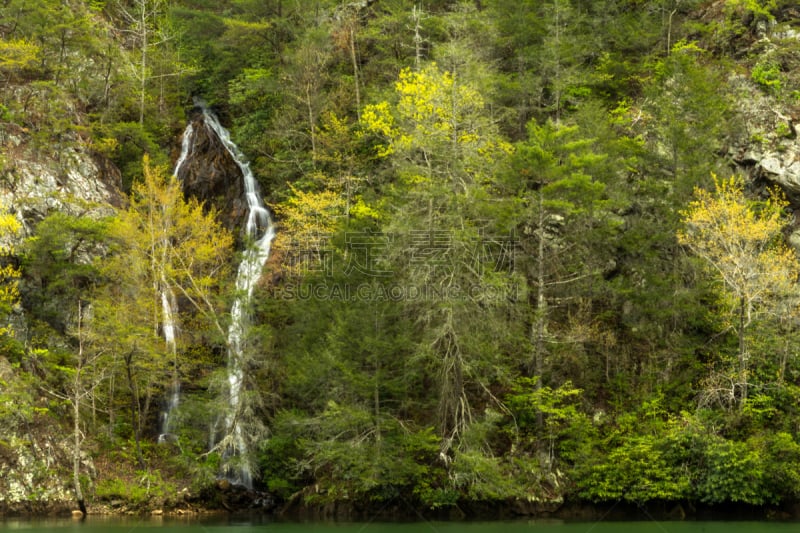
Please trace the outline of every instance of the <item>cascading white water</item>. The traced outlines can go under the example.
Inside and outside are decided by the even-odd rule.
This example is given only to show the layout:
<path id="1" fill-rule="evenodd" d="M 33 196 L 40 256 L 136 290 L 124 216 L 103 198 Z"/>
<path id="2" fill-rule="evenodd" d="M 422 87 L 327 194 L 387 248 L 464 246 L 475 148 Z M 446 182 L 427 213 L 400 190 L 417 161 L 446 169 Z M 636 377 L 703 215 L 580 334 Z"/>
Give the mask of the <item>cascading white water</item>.
<path id="1" fill-rule="evenodd" d="M 193 150 L 193 134 L 194 130 L 191 121 L 185 129 L 183 135 L 181 152 L 178 159 L 177 159 L 173 173 L 174 176 L 178 176 L 178 173 L 183 164 L 192 152 Z"/>
<path id="2" fill-rule="evenodd" d="M 174 416 L 180 401 L 180 383 L 178 375 L 176 335 L 177 326 L 175 317 L 177 313 L 177 304 L 174 294 L 164 279 L 162 279 L 161 288 L 162 318 L 162 329 L 167 347 L 173 360 L 173 376 L 166 406 L 160 417 L 160 431 L 158 439 L 159 443 L 177 440 L 174 431 Z M 189 123 L 183 133 L 182 146 L 181 152 L 174 168 L 173 175 L 177 176 L 182 165 L 191 154 L 193 146 L 192 142 L 193 136 L 193 125 Z"/>
<path id="3" fill-rule="evenodd" d="M 162 328 L 167 348 L 173 359 L 173 378 L 170 387 L 170 392 L 165 410 L 161 414 L 161 425 L 158 439 L 159 443 L 175 440 L 174 427 L 174 414 L 178 407 L 180 399 L 180 382 L 178 378 L 176 334 L 176 328 L 175 317 L 177 306 L 174 294 L 162 279 L 161 299 L 162 307 Z"/>
<path id="4" fill-rule="evenodd" d="M 236 297 L 231 310 L 231 323 L 228 330 L 228 380 L 228 408 L 225 417 L 225 431 L 228 441 L 225 452 L 227 460 L 236 455 L 237 460 L 224 470 L 229 482 L 252 488 L 252 472 L 248 440 L 242 426 L 244 367 L 245 345 L 248 317 L 247 312 L 253 291 L 268 257 L 272 240 L 275 234 L 271 216 L 260 198 L 256 180 L 244 156 L 230 138 L 230 134 L 219 122 L 216 116 L 202 104 L 196 102 L 202 110 L 205 126 L 210 129 L 221 142 L 242 172 L 248 210 L 247 219 L 244 229 L 247 248 L 238 269 L 236 284 Z M 187 144 L 186 137 L 193 133 L 187 128 L 184 140 L 184 152 L 190 153 L 192 143 Z"/>

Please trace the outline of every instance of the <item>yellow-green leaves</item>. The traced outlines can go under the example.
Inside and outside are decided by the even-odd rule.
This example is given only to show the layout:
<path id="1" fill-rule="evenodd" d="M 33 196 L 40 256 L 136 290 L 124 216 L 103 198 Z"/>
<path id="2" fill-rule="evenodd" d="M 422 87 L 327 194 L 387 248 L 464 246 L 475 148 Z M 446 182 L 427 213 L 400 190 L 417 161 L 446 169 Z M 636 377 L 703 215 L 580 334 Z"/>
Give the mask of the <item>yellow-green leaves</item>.
<path id="1" fill-rule="evenodd" d="M 755 204 L 745 198 L 742 184 L 737 178 L 719 179 L 713 176 L 716 189 L 714 193 L 701 189 L 695 189 L 695 198 L 683 214 L 685 226 L 678 234 L 678 240 L 707 262 L 718 274 L 728 290 L 736 297 L 754 303 L 784 295 L 793 290 L 800 267 L 795 253 L 784 244 L 780 232 L 787 223 L 782 211 L 787 203 L 776 194 L 766 202 Z"/>
<path id="2" fill-rule="evenodd" d="M 367 106 L 362 113 L 361 120 L 367 131 L 377 134 L 386 139 L 392 139 L 398 137 L 399 133 L 395 126 L 394 117 L 392 116 L 388 102 L 383 101 L 377 104 Z M 385 157 L 391 155 L 394 150 L 389 142 L 388 144 L 376 144 L 375 149 L 377 157 Z"/>
<path id="3" fill-rule="evenodd" d="M 17 72 L 26 69 L 35 67 L 39 60 L 40 48 L 35 44 L 24 39 L 10 40 L 0 39 L 0 72 Z"/>
<path id="4" fill-rule="evenodd" d="M 750 334 L 748 328 L 757 314 L 767 315 L 783 308 L 795 306 L 796 283 L 800 265 L 796 256 L 783 242 L 781 232 L 786 223 L 783 212 L 786 202 L 775 193 L 767 202 L 752 203 L 746 200 L 741 182 L 737 178 L 719 179 L 714 175 L 715 193 L 696 188 L 695 198 L 683 214 L 685 228 L 678 232 L 678 240 L 706 262 L 717 274 L 723 283 L 722 295 L 730 300 L 732 325 L 738 332 L 738 368 L 729 380 L 732 385 L 731 398 L 735 394 L 744 406 L 748 396 L 750 349 Z"/>
<path id="5" fill-rule="evenodd" d="M 6 213 L 0 213 L 0 248 L 0 281 L 0 310 L 7 312 L 15 305 L 19 298 L 18 281 L 20 274 L 19 270 L 12 264 L 6 261 L 13 252 L 13 247 L 10 243 L 10 241 L 20 229 L 20 223 L 13 215 Z M 8 328 L 0 328 L 0 335 L 9 332 Z"/>
<path id="6" fill-rule="evenodd" d="M 281 231 L 277 234 L 276 249 L 311 254 L 318 259 L 327 240 L 336 230 L 338 221 L 344 216 L 345 202 L 344 197 L 332 190 L 325 190 L 317 192 L 304 192 L 290 185 L 292 196 L 285 202 L 275 208 L 281 222 Z"/>
<path id="7" fill-rule="evenodd" d="M 107 274 L 117 281 L 117 291 L 129 287 L 131 298 L 145 297 L 152 317 L 160 314 L 160 291 L 167 289 L 186 298 L 196 310 L 213 322 L 221 333 L 225 330 L 217 323 L 215 291 L 227 276 L 233 240 L 231 234 L 220 225 L 213 210 L 206 212 L 196 199 L 184 200 L 180 184 L 174 176 L 168 176 L 162 167 L 151 167 L 149 159 L 144 157 L 144 179 L 134 184 L 128 210 L 122 213 L 110 231 L 120 245 L 120 251 L 107 262 Z M 154 328 L 160 320 L 155 319 Z"/>
<path id="8" fill-rule="evenodd" d="M 434 62 L 419 70 L 404 69 L 400 72 L 395 88 L 397 100 L 395 106 L 385 101 L 367 106 L 362 114 L 361 122 L 365 130 L 382 138 L 386 142 L 375 145 L 376 156 L 381 157 L 397 154 L 409 159 L 416 159 L 420 153 L 422 161 L 415 161 L 430 169 L 438 162 L 448 169 L 447 174 L 452 174 L 460 169 L 468 174 L 479 176 L 482 167 L 493 162 L 499 154 L 511 152 L 511 145 L 501 140 L 484 112 L 485 102 L 479 91 L 471 84 L 458 79 L 449 71 L 441 71 Z"/>
<path id="9" fill-rule="evenodd" d="M 467 84 L 457 84 L 452 74 L 446 71 L 440 72 L 434 63 L 420 71 L 413 71 L 408 68 L 402 70 L 395 85 L 399 98 L 397 108 L 400 116 L 409 119 L 414 129 L 409 136 L 400 137 L 399 142 L 406 143 L 417 137 L 442 137 L 448 141 L 464 143 L 477 141 L 477 133 L 472 126 L 473 118 L 484 106 L 484 101 L 479 92 Z"/>

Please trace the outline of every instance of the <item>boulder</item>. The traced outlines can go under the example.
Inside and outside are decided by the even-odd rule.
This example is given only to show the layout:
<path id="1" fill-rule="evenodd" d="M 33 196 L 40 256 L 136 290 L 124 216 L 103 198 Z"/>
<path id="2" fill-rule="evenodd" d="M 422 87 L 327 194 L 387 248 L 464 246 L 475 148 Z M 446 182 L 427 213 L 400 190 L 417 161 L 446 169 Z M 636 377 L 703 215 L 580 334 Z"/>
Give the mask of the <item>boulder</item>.
<path id="1" fill-rule="evenodd" d="M 800 197 L 800 161 L 798 157 L 800 154 L 795 150 L 787 150 L 782 153 L 766 153 L 759 163 L 760 168 L 763 172 L 765 178 L 781 186 L 788 195 L 792 197 Z"/>

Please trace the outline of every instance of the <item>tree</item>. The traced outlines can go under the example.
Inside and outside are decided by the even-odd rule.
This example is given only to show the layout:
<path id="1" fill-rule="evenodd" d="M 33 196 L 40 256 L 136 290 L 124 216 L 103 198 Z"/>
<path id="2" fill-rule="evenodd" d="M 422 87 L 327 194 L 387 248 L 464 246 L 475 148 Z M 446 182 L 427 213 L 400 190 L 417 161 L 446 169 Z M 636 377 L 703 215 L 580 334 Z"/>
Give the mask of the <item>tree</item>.
<path id="1" fill-rule="evenodd" d="M 168 2 L 164 0 L 132 0 L 129 9 L 120 0 L 115 5 L 127 27 L 124 31 L 131 36 L 132 53 L 129 65 L 131 75 L 138 84 L 138 123 L 143 126 L 150 84 L 154 79 L 159 81 L 159 110 L 162 114 L 165 110 L 164 102 L 165 80 L 169 78 L 175 78 L 191 72 L 189 66 L 180 63 L 175 52 L 169 48 L 177 35 L 167 22 L 166 11 Z"/>
<path id="2" fill-rule="evenodd" d="M 90 107 L 108 102 L 109 92 L 113 76 L 112 69 L 116 47 L 107 33 L 108 27 L 96 11 L 84 1 L 72 0 L 65 1 L 43 0 L 28 2 L 21 0 L 9 0 L 0 7 L 0 18 L 11 22 L 3 28 L 6 38 L 13 37 L 8 41 L 2 41 L 0 57 L 6 56 L 0 63 L 17 72 L 33 73 L 38 77 L 51 80 L 57 85 L 69 90 L 72 94 Z"/>
<path id="3" fill-rule="evenodd" d="M 560 324 L 567 325 L 565 318 L 571 313 L 581 314 L 580 305 L 591 305 L 590 288 L 600 277 L 610 256 L 602 247 L 612 238 L 619 223 L 610 212 L 611 204 L 600 172 L 608 154 L 597 153 L 592 139 L 583 136 L 578 127 L 549 121 L 541 125 L 533 121 L 528 125 L 529 139 L 519 144 L 512 158 L 509 185 L 518 199 L 522 255 L 519 262 L 524 271 L 530 290 L 530 341 L 531 357 L 527 368 L 536 377 L 535 387 L 541 390 L 547 354 L 554 343 L 569 342 L 564 338 L 557 341 L 553 332 L 549 331 L 555 309 L 552 303 L 561 302 Z"/>
<path id="4" fill-rule="evenodd" d="M 85 517 L 87 510 L 81 480 L 81 466 L 87 423 L 83 413 L 85 402 L 90 402 L 94 407 L 96 391 L 107 377 L 107 367 L 109 362 L 105 356 L 106 350 L 94 343 L 92 328 L 87 327 L 90 323 L 91 309 L 87 302 L 78 299 L 76 312 L 69 333 L 75 341 L 75 350 L 73 356 L 64 359 L 62 354 L 41 350 L 41 354 L 50 356 L 53 360 L 51 368 L 55 375 L 64 381 L 59 389 L 46 389 L 49 395 L 64 401 L 71 406 L 72 436 L 72 480 L 76 498 L 80 510 Z"/>
<path id="5" fill-rule="evenodd" d="M 499 84 L 500 101 L 508 109 L 514 111 L 508 127 L 514 136 L 524 136 L 526 124 L 534 117 L 540 120 L 549 117 L 557 120 L 566 115 L 580 97 L 590 93 L 584 88 L 593 77 L 589 66 L 597 50 L 602 50 L 601 33 L 588 26 L 593 19 L 586 13 L 594 8 L 572 0 L 519 1 L 489 0 L 487 5 L 498 29 L 498 37 L 495 41 L 496 53 L 501 63 L 503 83 Z"/>
<path id="6" fill-rule="evenodd" d="M 103 272 L 109 279 L 109 283 L 95 301 L 95 321 L 108 348 L 122 365 L 131 395 L 131 412 L 137 446 L 158 378 L 171 364 L 173 380 L 180 376 L 178 353 L 173 354 L 160 338 L 160 331 L 169 321 L 163 305 L 164 294 L 175 294 L 184 302 L 186 311 L 197 314 L 210 329 L 224 339 L 227 331 L 221 317 L 222 302 L 219 291 L 228 274 L 228 265 L 233 239 L 217 220 L 214 210 L 206 210 L 196 199 L 184 200 L 180 184 L 174 176 L 167 176 L 163 167 L 150 167 L 149 159 L 145 156 L 143 181 L 134 184 L 129 208 L 120 214 L 109 229 L 114 242 L 114 253 L 104 261 Z M 139 451 L 139 462 L 144 462 Z"/>
<path id="7" fill-rule="evenodd" d="M 765 202 L 749 202 L 746 198 L 741 180 L 735 177 L 720 179 L 713 175 L 716 190 L 712 193 L 698 187 L 695 191 L 695 198 L 682 213 L 685 227 L 678 232 L 678 240 L 706 262 L 722 283 L 722 290 L 730 307 L 729 312 L 736 320 L 732 326 L 738 333 L 738 381 L 734 386 L 743 405 L 748 396 L 749 328 L 758 316 L 773 313 L 789 302 L 793 307 L 796 294 L 796 283 L 800 268 L 796 254 L 783 242 L 781 232 L 788 222 L 783 210 L 788 203 L 776 192 Z"/>
<path id="8" fill-rule="evenodd" d="M 72 452 L 73 484 L 78 505 L 85 516 L 86 510 L 80 475 L 81 459 L 86 432 L 85 403 L 91 403 L 94 422 L 97 393 L 107 376 L 105 367 L 109 362 L 102 347 L 98 347 L 91 325 L 92 309 L 90 303 L 95 290 L 103 282 L 97 264 L 106 250 L 107 224 L 105 220 L 97 220 L 84 214 L 72 215 L 62 212 L 55 212 L 37 224 L 35 235 L 25 240 L 23 264 L 26 280 L 24 295 L 26 306 L 32 316 L 46 322 L 56 331 L 67 336 L 73 349 L 67 355 L 55 349 L 52 368 L 56 375 L 63 378 L 63 383 L 47 389 L 48 394 L 61 399 L 71 405 L 73 447 Z"/>
<path id="9" fill-rule="evenodd" d="M 441 454 L 446 458 L 467 448 L 466 434 L 474 419 L 473 404 L 468 393 L 471 386 L 488 392 L 488 381 L 496 378 L 493 361 L 503 355 L 495 344 L 505 337 L 504 305 L 513 298 L 513 274 L 502 261 L 483 264 L 481 247 L 504 237 L 502 203 L 492 205 L 492 165 L 511 151 L 511 147 L 500 138 L 486 111 L 484 99 L 473 83 L 453 72 L 443 71 L 435 64 L 428 64 L 416 71 L 407 68 L 401 71 L 396 85 L 396 103 L 383 102 L 366 107 L 361 116 L 365 131 L 377 137 L 375 153 L 391 162 L 396 175 L 390 191 L 392 208 L 385 219 L 384 233 L 393 237 L 385 255 L 386 267 L 403 286 L 434 293 L 431 297 L 403 300 L 409 315 L 416 317 L 416 358 L 425 362 L 438 390 L 436 423 L 442 439 Z M 496 299 L 486 298 L 489 287 L 495 290 Z"/>
<path id="10" fill-rule="evenodd" d="M 330 60 L 330 45 L 327 40 L 327 35 L 321 28 L 308 31 L 303 37 L 293 56 L 291 65 L 286 72 L 285 82 L 295 88 L 290 94 L 303 109 L 295 109 L 297 119 L 304 114 L 307 129 L 302 130 L 302 134 L 309 139 L 312 162 L 317 156 L 316 136 L 317 122 L 325 97 L 322 89 L 328 78 L 327 65 Z"/>
<path id="11" fill-rule="evenodd" d="M 92 216 L 82 213 L 73 215 L 58 211 L 49 215 L 36 225 L 35 234 L 24 241 L 22 267 L 25 274 L 25 282 L 23 288 L 23 299 L 26 307 L 33 317 L 43 321 L 60 333 L 65 333 L 73 321 L 79 306 L 90 299 L 92 289 L 102 281 L 96 262 L 106 251 L 108 232 L 108 220 L 95 220 Z"/>
<path id="12" fill-rule="evenodd" d="M 37 45 L 25 39 L 8 40 L 0 39 L 0 72 L 3 76 L 5 86 L 8 87 L 11 83 L 15 82 L 18 75 L 32 70 L 37 66 L 40 49 Z"/>
<path id="13" fill-rule="evenodd" d="M 680 41 L 671 48 L 671 54 L 657 63 L 654 69 L 655 76 L 646 91 L 649 97 L 643 107 L 646 114 L 640 124 L 646 128 L 643 133 L 650 144 L 654 159 L 653 167 L 657 167 L 664 177 L 672 181 L 672 194 L 682 202 L 686 201 L 694 184 L 701 183 L 715 167 L 716 161 L 708 156 L 709 151 L 716 152 L 721 150 L 734 128 L 736 114 L 731 112 L 731 99 L 726 80 L 723 75 L 715 65 L 707 60 L 707 52 L 694 43 Z"/>

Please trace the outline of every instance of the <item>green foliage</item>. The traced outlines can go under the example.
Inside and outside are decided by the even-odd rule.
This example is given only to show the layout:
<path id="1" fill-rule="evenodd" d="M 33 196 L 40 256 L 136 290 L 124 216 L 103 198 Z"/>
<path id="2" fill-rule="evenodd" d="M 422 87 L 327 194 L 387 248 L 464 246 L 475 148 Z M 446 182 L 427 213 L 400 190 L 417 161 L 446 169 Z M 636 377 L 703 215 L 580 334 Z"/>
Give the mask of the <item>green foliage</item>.
<path id="1" fill-rule="evenodd" d="M 378 502 L 390 501 L 402 494 L 412 494 L 424 507 L 433 508 L 451 504 L 454 492 L 446 490 L 444 483 L 445 472 L 436 459 L 439 449 L 438 439 L 430 428 L 412 432 L 395 420 L 385 418 L 375 421 L 369 411 L 353 406 L 345 406 L 331 401 L 318 416 L 310 417 L 298 413 L 282 412 L 274 419 L 272 436 L 263 444 L 264 481 L 270 489 L 285 497 L 295 492 L 300 484 L 311 479 L 315 480 L 315 492 L 306 496 L 309 502 L 329 502 L 343 499 Z"/>
<path id="2" fill-rule="evenodd" d="M 70 401 L 83 398 L 77 417 L 88 448 L 125 466 L 145 460 L 161 468 L 104 477 L 94 497 L 125 498 L 141 506 L 168 496 L 179 478 L 199 492 L 212 486 L 224 458 L 206 449 L 206 432 L 220 407 L 211 400 L 224 372 L 225 290 L 232 277 L 229 235 L 211 222 L 210 207 L 181 199 L 178 185 L 142 161 L 169 168 L 191 94 L 213 104 L 258 174 L 279 223 L 272 256 L 256 294 L 247 377 L 248 427 L 256 428 L 262 485 L 285 500 L 384 504 L 405 496 L 425 510 L 467 502 L 650 501 L 773 504 L 798 498 L 800 451 L 796 438 L 800 376 L 793 285 L 781 299 L 757 294 L 752 326 L 735 326 L 733 296 L 679 245 L 701 230 L 698 218 L 680 234 L 681 215 L 695 187 L 709 183 L 709 171 L 728 166 L 732 147 L 765 141 L 740 118 L 733 73 L 750 72 L 751 82 L 778 99 L 796 93 L 796 45 L 774 37 L 792 5 L 768 0 L 682 1 L 571 0 L 382 2 L 210 0 L 161 2 L 158 10 L 131 15 L 150 1 L 7 0 L 0 3 L 1 181 L 13 190 L 18 183 L 17 155 L 67 154 L 77 146 L 118 167 L 129 202 L 111 222 L 54 213 L 35 223 L 23 246 L 1 258 L 9 276 L 0 312 L 17 319 L 16 266 L 26 327 L 17 340 L 8 329 L 0 338 L 0 427 L 14 430 L 69 415 Z M 174 444 L 153 448 L 151 427 L 167 381 L 177 375 L 185 383 Z M 181 337 L 175 355 L 164 348 L 159 289 L 174 288 L 181 302 Z M 741 205 L 763 215 L 784 207 L 751 202 L 744 187 Z M 732 228 L 749 237 L 758 232 L 728 223 L 710 232 L 717 238 Z M 780 121 L 774 134 L 793 137 L 789 122 Z M 745 329 L 739 353 L 733 326 Z M 22 443 L 3 438 L 0 452 Z M 21 203 L 14 215 L 32 217 Z M 765 30 L 771 41 L 753 42 Z"/>
<path id="3" fill-rule="evenodd" d="M 604 459 L 589 466 L 576 465 L 578 494 L 595 501 L 613 501 L 621 499 L 632 502 L 690 500 L 712 504 L 735 502 L 756 505 L 780 501 L 796 493 L 793 469 L 798 459 L 798 443 L 787 433 L 766 431 L 759 436 L 737 441 L 720 435 L 712 429 L 717 422 L 703 412 L 693 415 L 684 412 L 679 416 L 669 416 L 645 407 L 640 413 L 631 416 L 610 434 L 605 444 L 609 449 Z"/>
<path id="4" fill-rule="evenodd" d="M 772 94 L 779 94 L 781 90 L 782 79 L 780 66 L 778 63 L 762 58 L 753 66 L 751 73 L 751 79 L 765 91 Z"/>
<path id="5" fill-rule="evenodd" d="M 38 46 L 24 39 L 12 40 L 6 40 L 0 40 L 0 70 L 6 79 L 12 80 L 16 77 L 24 76 L 30 72 L 34 72 L 38 64 L 40 50 Z"/>
<path id="6" fill-rule="evenodd" d="M 512 393 L 507 397 L 507 403 L 512 412 L 520 430 L 527 433 L 539 434 L 541 438 L 556 439 L 562 437 L 573 427 L 585 422 L 585 415 L 579 412 L 576 400 L 580 398 L 582 391 L 573 387 L 571 383 L 567 382 L 554 389 L 547 387 L 535 387 L 539 377 L 534 378 L 519 378 L 515 383 L 512 389 Z M 538 427 L 539 420 L 543 420 L 544 426 Z"/>
<path id="7" fill-rule="evenodd" d="M 777 0 L 726 0 L 725 4 L 728 9 L 741 12 L 743 10 L 753 16 L 758 20 L 774 21 L 774 17 L 772 13 L 777 7 Z"/>
<path id="8" fill-rule="evenodd" d="M 713 167 L 713 160 L 707 157 L 707 148 L 720 147 L 736 125 L 730 110 L 732 101 L 721 71 L 717 66 L 703 59 L 708 55 L 706 51 L 693 42 L 679 41 L 673 47 L 671 54 L 653 65 L 656 76 L 646 90 L 653 95 L 647 110 L 651 115 L 649 128 L 660 163 L 675 182 L 674 193 L 687 197 L 691 191 L 689 184 L 701 183 Z"/>
<path id="9" fill-rule="evenodd" d="M 589 475 L 579 479 L 578 485 L 584 487 L 580 495 L 594 501 L 608 501 L 623 500 L 636 503 L 641 502 L 665 500 L 669 501 L 682 500 L 689 495 L 690 481 L 680 468 L 669 463 L 665 453 L 670 450 L 664 450 L 659 437 L 645 436 L 637 436 L 626 439 L 622 444 L 609 453 L 604 463 L 595 467 Z"/>
<path id="10" fill-rule="evenodd" d="M 24 259 L 22 265 L 26 278 L 23 290 L 26 306 L 36 318 L 45 321 L 58 330 L 65 332 L 69 322 L 74 319 L 79 299 L 88 297 L 94 287 L 102 282 L 95 260 L 103 254 L 109 237 L 106 221 L 96 220 L 89 216 L 74 216 L 61 212 L 54 212 L 37 225 L 36 234 L 25 241 L 23 248 Z"/>
<path id="11" fill-rule="evenodd" d="M 37 412 L 37 405 L 34 393 L 36 385 L 35 375 L 23 370 L 19 362 L 9 362 L 19 359 L 23 354 L 21 346 L 4 339 L 0 360 L 0 422 L 11 432 L 31 424 Z"/>
<path id="12" fill-rule="evenodd" d="M 134 479 L 111 478 L 102 480 L 96 484 L 94 497 L 101 501 L 109 501 L 117 499 L 123 499 L 135 506 L 145 508 L 152 501 L 163 501 L 175 495 L 177 491 L 174 485 L 164 480 L 159 470 L 142 470 L 134 472 Z"/>
<path id="13" fill-rule="evenodd" d="M 754 449 L 745 442 L 735 442 L 719 439 L 713 439 L 705 450 L 704 458 L 706 462 L 705 474 L 698 483 L 697 492 L 700 500 L 707 503 L 736 502 L 758 505 L 768 501 L 768 496 L 763 487 L 765 475 L 762 457 L 758 450 Z"/>
<path id="14" fill-rule="evenodd" d="M 141 125 L 135 122 L 118 122 L 109 126 L 103 125 L 98 125 L 96 134 L 103 139 L 114 139 L 107 143 L 105 153 L 115 163 L 122 173 L 122 190 L 129 193 L 132 186 L 144 173 L 142 162 L 145 155 L 149 156 L 155 165 L 166 164 L 166 156 L 160 149 L 154 134 Z"/>

